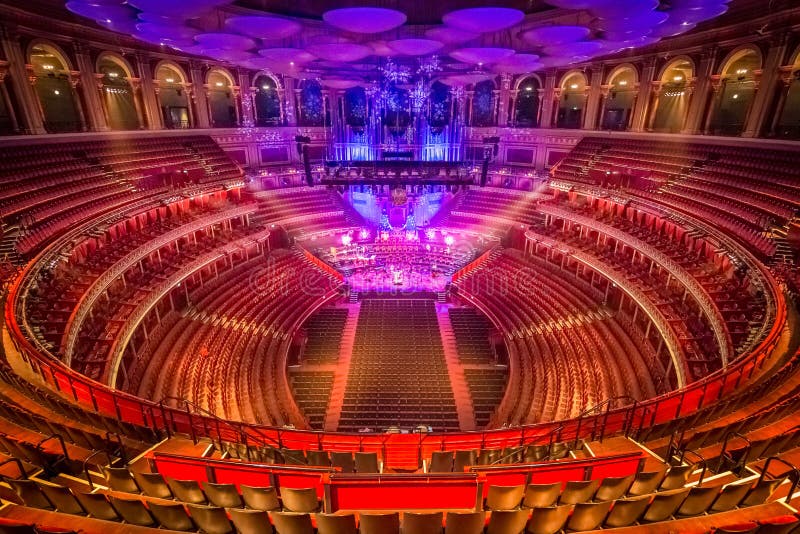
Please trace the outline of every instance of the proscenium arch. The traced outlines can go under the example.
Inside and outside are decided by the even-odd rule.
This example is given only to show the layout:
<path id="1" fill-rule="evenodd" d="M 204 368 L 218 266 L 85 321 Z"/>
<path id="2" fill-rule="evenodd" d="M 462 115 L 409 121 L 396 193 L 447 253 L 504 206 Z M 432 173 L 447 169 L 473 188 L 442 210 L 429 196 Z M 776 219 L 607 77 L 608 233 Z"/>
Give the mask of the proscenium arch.
<path id="1" fill-rule="evenodd" d="M 37 97 L 45 129 L 50 133 L 81 131 L 84 127 L 83 120 L 72 82 L 74 70 L 70 59 L 62 49 L 49 41 L 38 39 L 29 44 L 26 51 L 26 61 L 35 76 L 34 90 Z"/>
<path id="2" fill-rule="evenodd" d="M 110 52 L 103 52 L 97 57 L 95 71 L 100 76 L 99 81 L 101 85 L 101 102 L 110 130 L 132 130 L 139 129 L 143 122 L 138 104 L 136 100 L 136 95 L 130 81 L 133 77 L 131 67 L 123 57 Z"/>

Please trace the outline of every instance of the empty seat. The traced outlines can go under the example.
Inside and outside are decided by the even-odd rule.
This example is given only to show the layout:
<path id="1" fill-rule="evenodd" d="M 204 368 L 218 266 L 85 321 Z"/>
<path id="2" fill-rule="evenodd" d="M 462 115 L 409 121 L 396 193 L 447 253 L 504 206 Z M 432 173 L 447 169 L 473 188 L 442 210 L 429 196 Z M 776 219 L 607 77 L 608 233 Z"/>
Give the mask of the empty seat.
<path id="1" fill-rule="evenodd" d="M 591 500 L 595 493 L 599 485 L 599 480 L 591 480 L 587 481 L 567 481 L 558 500 L 560 504 L 575 504 Z"/>
<path id="2" fill-rule="evenodd" d="M 525 489 L 525 494 L 521 505 L 528 508 L 547 507 L 554 505 L 560 496 L 561 490 L 561 483 L 557 482 L 548 484 L 529 484 Z"/>
<path id="3" fill-rule="evenodd" d="M 485 522 L 485 512 L 478 511 L 476 512 L 448 512 L 445 519 L 445 534 L 482 534 Z"/>
<path id="4" fill-rule="evenodd" d="M 656 493 L 652 501 L 642 517 L 642 521 L 649 522 L 664 521 L 670 518 L 676 511 L 689 493 L 689 488 L 681 488 L 673 490 L 669 490 Z"/>
<path id="5" fill-rule="evenodd" d="M 747 521 L 745 522 L 717 527 L 714 531 L 715 534 L 753 534 L 759 531 L 759 527 L 758 523 L 751 521 Z"/>
<path id="6" fill-rule="evenodd" d="M 202 488 L 210 503 L 215 506 L 225 508 L 240 508 L 244 506 L 242 499 L 237 490 L 234 484 L 219 484 L 208 482 L 202 482 Z"/>
<path id="7" fill-rule="evenodd" d="M 111 505 L 103 494 L 96 494 L 76 492 L 73 493 L 89 516 L 99 519 L 111 521 L 116 521 L 120 519 L 119 515 Z"/>
<path id="8" fill-rule="evenodd" d="M 676 513 L 677 516 L 693 516 L 705 513 L 720 493 L 722 486 L 721 484 L 707 487 L 692 487 L 687 496 Z"/>
<path id="9" fill-rule="evenodd" d="M 475 450 L 456 450 L 454 456 L 454 460 L 453 471 L 460 473 L 464 472 L 465 468 L 476 465 L 477 461 L 477 455 Z"/>
<path id="10" fill-rule="evenodd" d="M 144 494 L 148 496 L 165 499 L 169 499 L 173 498 L 172 492 L 163 477 L 160 473 L 151 473 L 133 472 L 132 474 L 137 484 Z"/>
<path id="11" fill-rule="evenodd" d="M 406 512 L 403 517 L 402 530 L 402 534 L 441 534 L 442 530 L 443 512 L 424 512 L 420 513 Z"/>
<path id="12" fill-rule="evenodd" d="M 651 498 L 650 494 L 615 500 L 613 507 L 605 520 L 604 525 L 609 528 L 626 527 L 638 521 L 650 503 Z"/>
<path id="13" fill-rule="evenodd" d="M 255 487 L 242 484 L 240 487 L 242 493 L 242 497 L 247 508 L 262 511 L 272 511 L 281 509 L 276 489 L 273 487 Z"/>
<path id="14" fill-rule="evenodd" d="M 391 513 L 363 513 L 359 515 L 359 534 L 399 534 L 400 530 L 400 517 L 396 511 Z"/>
<path id="15" fill-rule="evenodd" d="M 305 455 L 305 450 L 287 449 L 281 449 L 280 453 L 283 458 L 284 462 L 289 465 L 307 465 L 308 461 Z"/>
<path id="16" fill-rule="evenodd" d="M 594 500 L 601 501 L 615 500 L 626 494 L 634 479 L 634 475 L 630 475 L 622 477 L 607 477 L 602 480 L 594 496 Z"/>
<path id="17" fill-rule="evenodd" d="M 785 515 L 759 521 L 760 526 L 758 532 L 760 534 L 788 534 L 796 529 L 800 524 L 800 520 L 797 516 L 791 515 Z"/>
<path id="18" fill-rule="evenodd" d="M 307 461 L 308 465 L 313 466 L 320 466 L 327 467 L 331 465 L 331 460 L 330 455 L 328 451 L 314 450 L 310 450 L 306 452 Z"/>
<path id="19" fill-rule="evenodd" d="M 377 453 L 371 452 L 357 452 L 354 454 L 355 466 L 356 473 L 378 473 L 380 472 Z"/>
<path id="20" fill-rule="evenodd" d="M 130 493 L 140 493 L 141 491 L 134 478 L 128 470 L 127 468 L 123 468 L 101 467 L 106 480 L 107 485 L 111 490 Z"/>
<path id="21" fill-rule="evenodd" d="M 454 455 L 453 451 L 433 451 L 432 454 L 430 464 L 428 468 L 428 472 L 433 473 L 445 473 L 453 471 L 453 467 Z"/>
<path id="22" fill-rule="evenodd" d="M 240 534 L 272 534 L 274 530 L 271 523 L 267 512 L 260 510 L 246 510 L 235 508 L 227 510 L 231 520 L 235 527 L 236 531 Z"/>
<path id="23" fill-rule="evenodd" d="M 739 506 L 744 497 L 750 489 L 751 483 L 732 483 L 723 487 L 721 491 L 711 505 L 708 512 L 721 512 L 731 510 Z"/>
<path id="24" fill-rule="evenodd" d="M 195 530 L 195 526 L 192 520 L 187 513 L 183 504 L 177 503 L 161 503 L 149 502 L 148 507 L 151 513 L 159 524 L 166 529 L 170 530 L 185 531 Z"/>
<path id="25" fill-rule="evenodd" d="M 86 513 L 80 503 L 68 488 L 54 485 L 41 484 L 40 488 L 50 502 L 54 505 L 57 512 L 72 514 L 82 515 Z"/>
<path id="26" fill-rule="evenodd" d="M 31 480 L 21 480 L 7 479 L 6 481 L 26 506 L 36 508 L 50 510 L 55 508 L 42 491 L 37 483 Z"/>
<path id="27" fill-rule="evenodd" d="M 487 529 L 487 534 L 519 534 L 524 530 L 531 512 L 525 508 L 521 510 L 502 510 L 492 511 Z"/>
<path id="28" fill-rule="evenodd" d="M 2 517 L 0 517 L 0 534 L 38 534 L 32 523 L 24 522 Z"/>
<path id="29" fill-rule="evenodd" d="M 272 519 L 273 525 L 278 534 L 314 534 L 314 531 L 310 515 L 306 513 L 282 512 L 269 512 Z"/>
<path id="30" fill-rule="evenodd" d="M 224 509 L 219 507 L 193 504 L 187 505 L 191 518 L 204 534 L 229 534 L 234 532 L 233 526 L 230 522 Z"/>
<path id="31" fill-rule="evenodd" d="M 109 496 L 109 500 L 111 504 L 117 512 L 126 522 L 140 526 L 152 526 L 156 524 L 154 518 L 142 502 L 138 499 L 123 499 L 113 496 Z"/>
<path id="32" fill-rule="evenodd" d="M 193 480 L 182 480 L 167 478 L 167 483 L 175 498 L 185 503 L 196 504 L 206 504 L 207 500 L 205 494 L 197 481 Z"/>
<path id="33" fill-rule="evenodd" d="M 283 504 L 283 508 L 285 511 L 301 513 L 310 513 L 317 512 L 319 508 L 319 504 L 315 488 L 282 488 L 280 496 Z"/>
<path id="34" fill-rule="evenodd" d="M 537 507 L 532 510 L 530 519 L 528 522 L 526 532 L 530 534 L 554 534 L 562 530 L 568 519 L 574 505 L 560 505 L 558 506 Z"/>
<path id="35" fill-rule="evenodd" d="M 651 471 L 645 471 L 637 473 L 631 486 L 628 491 L 628 495 L 635 496 L 649 494 L 654 492 L 658 489 L 666 474 L 666 465 L 663 470 Z"/>
<path id="36" fill-rule="evenodd" d="M 743 506 L 752 506 L 762 504 L 774 493 L 777 488 L 786 478 L 781 477 L 774 479 L 765 478 L 758 480 L 748 492 L 740 504 Z"/>
<path id="37" fill-rule="evenodd" d="M 491 485 L 488 489 L 486 504 L 486 508 L 490 510 L 512 510 L 518 508 L 522 500 L 525 493 L 525 486 L 503 486 Z"/>
<path id="38" fill-rule="evenodd" d="M 316 513 L 316 519 L 318 534 L 357 534 L 356 519 L 354 514 L 346 514 L 340 515 L 321 513 Z"/>
<path id="39" fill-rule="evenodd" d="M 689 476 L 694 469 L 694 466 L 688 466 L 680 465 L 670 467 L 660 485 L 660 489 L 664 490 L 668 490 L 680 488 L 684 486 Z"/>
<path id="40" fill-rule="evenodd" d="M 602 502 L 585 502 L 577 503 L 567 523 L 567 529 L 575 531 L 584 531 L 593 530 L 599 527 L 605 519 L 608 514 L 613 501 L 604 501 Z"/>
<path id="41" fill-rule="evenodd" d="M 351 473 L 355 471 L 355 464 L 352 452 L 330 452 L 331 460 L 331 466 L 341 468 L 342 472 Z"/>

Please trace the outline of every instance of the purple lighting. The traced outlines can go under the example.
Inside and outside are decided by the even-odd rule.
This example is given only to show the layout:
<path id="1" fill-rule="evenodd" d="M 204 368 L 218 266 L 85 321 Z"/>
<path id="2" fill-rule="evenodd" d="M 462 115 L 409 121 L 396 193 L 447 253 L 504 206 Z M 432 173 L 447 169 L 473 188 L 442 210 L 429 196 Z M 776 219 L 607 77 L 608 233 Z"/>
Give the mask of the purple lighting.
<path id="1" fill-rule="evenodd" d="M 590 35 L 590 29 L 584 26 L 566 25 L 551 25 L 530 29 L 522 33 L 522 39 L 533 45 L 544 46 L 581 41 Z"/>
<path id="2" fill-rule="evenodd" d="M 478 7 L 458 10 L 447 13 L 443 18 L 443 22 L 448 26 L 471 32 L 480 33 L 485 33 L 497 31 L 511 27 L 521 22 L 524 17 L 524 13 L 516 9 L 500 7 Z"/>
<path id="3" fill-rule="evenodd" d="M 307 47 L 307 51 L 323 60 L 332 61 L 350 62 L 359 60 L 371 54 L 372 50 L 369 46 L 352 43 L 332 43 L 328 44 L 311 45 Z"/>
<path id="4" fill-rule="evenodd" d="M 323 20 L 328 24 L 342 30 L 357 33 L 378 33 L 390 30 L 403 25 L 406 21 L 406 15 L 399 11 L 391 9 L 371 7 L 354 7 L 329 10 L 323 14 Z"/>
<path id="5" fill-rule="evenodd" d="M 228 18 L 225 22 L 226 28 L 233 31 L 250 37 L 268 40 L 278 40 L 287 38 L 296 34 L 302 30 L 302 25 L 295 21 L 278 17 L 266 16 L 239 16 Z"/>
<path id="6" fill-rule="evenodd" d="M 255 47 L 255 41 L 249 38 L 235 34 L 225 33 L 204 33 L 195 36 L 195 40 L 202 45 L 210 48 L 231 50 L 232 49 L 245 50 Z"/>
<path id="7" fill-rule="evenodd" d="M 400 40 L 388 41 L 387 46 L 399 54 L 406 55 L 415 56 L 432 54 L 444 46 L 443 42 L 427 39 L 398 39 Z"/>
<path id="8" fill-rule="evenodd" d="M 514 55 L 515 50 L 507 48 L 500 48 L 486 47 L 484 48 L 461 48 L 450 53 L 450 56 L 462 62 L 474 64 L 489 64 L 498 62 L 509 58 Z"/>

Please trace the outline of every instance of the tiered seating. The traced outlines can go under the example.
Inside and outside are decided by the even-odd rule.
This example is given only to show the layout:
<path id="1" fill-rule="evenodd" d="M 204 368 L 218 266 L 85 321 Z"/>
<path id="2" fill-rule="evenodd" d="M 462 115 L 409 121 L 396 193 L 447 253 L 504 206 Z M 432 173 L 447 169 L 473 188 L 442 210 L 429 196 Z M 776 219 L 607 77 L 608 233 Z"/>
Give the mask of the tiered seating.
<path id="1" fill-rule="evenodd" d="M 334 373 L 325 371 L 294 371 L 290 369 L 291 385 L 294 397 L 307 419 L 310 427 L 314 429 L 321 429 L 323 425 L 334 378 Z"/>
<path id="2" fill-rule="evenodd" d="M 192 306 L 185 311 L 161 340 L 151 339 L 150 352 L 141 359 L 147 370 L 137 372 L 142 376 L 137 394 L 155 399 L 171 396 L 189 400 L 194 404 L 221 416 L 250 422 L 281 423 L 290 420 L 292 402 L 285 387 L 281 386 L 281 377 L 285 375 L 285 362 L 282 358 L 291 340 L 289 336 L 306 311 L 321 299 L 326 298 L 338 287 L 339 281 L 317 269 L 298 251 L 275 250 L 271 256 L 267 268 L 254 278 L 253 273 L 264 260 L 259 258 L 241 264 L 191 295 Z"/>
<path id="3" fill-rule="evenodd" d="M 554 272 L 543 271 L 537 276 L 538 267 L 507 251 L 499 254 L 455 282 L 460 294 L 490 311 L 505 328 L 509 350 L 516 353 L 519 362 L 516 374 L 510 377 L 509 417 L 514 421 L 527 422 L 554 419 L 577 414 L 603 400 L 625 393 L 637 397 L 652 396 L 654 377 L 640 371 L 647 368 L 642 355 L 652 352 L 636 338 L 625 333 L 593 297 L 579 290 L 574 282 L 551 282 L 560 276 Z M 607 348 L 612 342 L 616 349 L 610 354 Z"/>
<path id="4" fill-rule="evenodd" d="M 380 431 L 391 426 L 412 427 L 419 424 L 431 425 L 435 430 L 459 430 L 454 400 L 446 365 L 433 300 L 399 299 L 367 299 L 362 302 L 355 342 L 339 426 L 339 431 L 357 431 L 365 427 Z"/>
<path id="5" fill-rule="evenodd" d="M 344 203 L 340 195 L 334 191 L 321 188 L 295 187 L 256 192 L 254 196 L 259 204 L 259 214 L 263 221 L 280 225 L 291 234 L 295 234 L 302 238 L 312 234 L 330 232 L 336 230 L 345 231 L 349 229 L 363 227 L 365 223 L 355 210 Z"/>
<path id="6" fill-rule="evenodd" d="M 638 140 L 616 140 L 585 138 L 553 173 L 553 179 L 560 181 L 601 184 L 626 187 L 629 192 L 702 217 L 736 235 L 742 240 L 755 246 L 767 257 L 775 252 L 775 244 L 764 236 L 764 230 L 783 227 L 797 216 L 800 205 L 800 188 L 791 175 L 800 161 L 795 152 L 776 150 L 749 149 L 685 142 L 653 142 Z"/>

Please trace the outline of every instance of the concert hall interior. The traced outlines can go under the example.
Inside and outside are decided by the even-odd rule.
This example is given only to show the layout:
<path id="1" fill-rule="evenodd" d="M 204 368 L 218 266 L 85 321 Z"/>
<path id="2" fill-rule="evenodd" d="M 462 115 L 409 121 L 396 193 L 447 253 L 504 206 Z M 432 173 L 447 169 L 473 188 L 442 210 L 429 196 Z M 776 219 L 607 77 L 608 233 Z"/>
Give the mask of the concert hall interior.
<path id="1" fill-rule="evenodd" d="M 601 531 L 610 534 L 727 533 L 800 534 L 800 2 L 787 0 L 0 0 L 0 502 L 0 534 L 197 532 L 211 534 L 552 534 Z"/>

